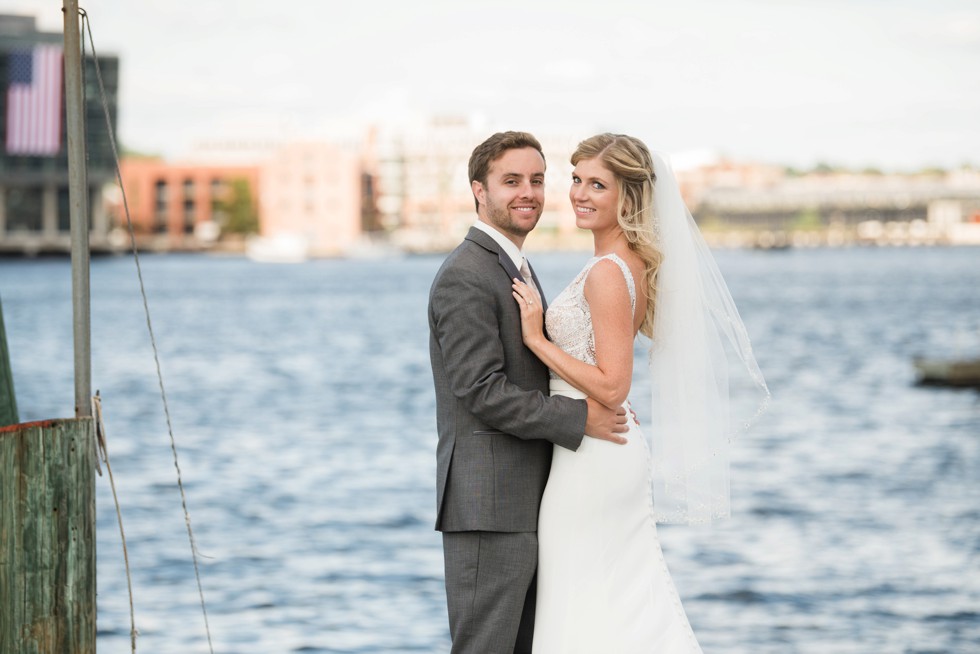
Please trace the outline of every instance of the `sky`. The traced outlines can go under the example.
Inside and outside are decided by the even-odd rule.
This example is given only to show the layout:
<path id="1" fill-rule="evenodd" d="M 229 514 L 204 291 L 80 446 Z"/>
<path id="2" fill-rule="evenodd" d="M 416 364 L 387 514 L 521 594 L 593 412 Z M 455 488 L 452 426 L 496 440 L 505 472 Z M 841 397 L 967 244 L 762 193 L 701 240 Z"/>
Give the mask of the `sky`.
<path id="1" fill-rule="evenodd" d="M 97 53 L 120 56 L 119 140 L 125 148 L 177 158 L 202 142 L 217 140 L 285 140 L 360 133 L 370 123 L 408 128 L 433 116 L 459 116 L 491 131 L 513 129 L 583 138 L 603 130 L 637 135 L 655 149 L 673 153 L 710 152 L 736 159 L 808 167 L 817 163 L 896 170 L 980 164 L 980 4 L 974 0 L 646 0 L 642 1 L 382 0 L 82 0 L 91 20 Z M 61 0 L 0 0 L 0 12 L 34 15 L 44 31 L 62 31 Z"/>

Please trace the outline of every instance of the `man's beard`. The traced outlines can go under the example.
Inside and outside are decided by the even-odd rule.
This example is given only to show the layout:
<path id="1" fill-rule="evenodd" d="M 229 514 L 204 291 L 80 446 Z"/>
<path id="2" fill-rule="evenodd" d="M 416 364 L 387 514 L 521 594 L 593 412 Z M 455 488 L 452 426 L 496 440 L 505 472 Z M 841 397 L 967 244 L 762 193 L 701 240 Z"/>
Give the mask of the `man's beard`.
<path id="1" fill-rule="evenodd" d="M 488 221 L 497 228 L 505 232 L 521 237 L 526 237 L 535 227 L 541 216 L 541 209 L 539 208 L 533 222 L 528 226 L 516 223 L 511 217 L 507 206 L 502 207 L 492 202 L 488 196 L 486 207 L 486 213 Z"/>

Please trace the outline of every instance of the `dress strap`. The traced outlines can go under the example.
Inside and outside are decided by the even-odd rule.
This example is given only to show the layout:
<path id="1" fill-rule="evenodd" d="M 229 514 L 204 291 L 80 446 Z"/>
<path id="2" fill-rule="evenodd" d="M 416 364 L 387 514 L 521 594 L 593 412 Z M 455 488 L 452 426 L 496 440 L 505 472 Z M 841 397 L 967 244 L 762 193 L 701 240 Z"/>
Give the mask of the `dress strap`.
<path id="1" fill-rule="evenodd" d="M 617 264 L 623 273 L 629 291 L 631 302 L 631 310 L 635 312 L 636 304 L 636 296 L 635 283 L 631 272 L 627 264 L 621 257 L 614 253 L 610 253 L 601 257 L 596 257 L 589 266 L 589 270 L 599 261 L 605 259 L 611 260 Z"/>

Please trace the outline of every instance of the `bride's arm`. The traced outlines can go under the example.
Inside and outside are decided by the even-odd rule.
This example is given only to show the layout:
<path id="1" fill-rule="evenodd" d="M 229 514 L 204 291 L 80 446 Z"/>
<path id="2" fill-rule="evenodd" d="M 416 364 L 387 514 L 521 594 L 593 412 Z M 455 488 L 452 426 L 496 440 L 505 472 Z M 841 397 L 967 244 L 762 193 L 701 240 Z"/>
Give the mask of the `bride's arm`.
<path id="1" fill-rule="evenodd" d="M 584 293 L 590 309 L 594 331 L 596 366 L 578 360 L 563 351 L 544 336 L 541 303 L 534 289 L 515 279 L 515 296 L 521 309 L 523 339 L 528 348 L 552 370 L 571 385 L 610 408 L 617 408 L 626 400 L 632 380 L 634 327 L 629 292 L 621 269 L 612 261 L 600 261 L 591 269 L 585 282 Z M 530 297 L 533 303 L 529 305 L 524 297 Z"/>

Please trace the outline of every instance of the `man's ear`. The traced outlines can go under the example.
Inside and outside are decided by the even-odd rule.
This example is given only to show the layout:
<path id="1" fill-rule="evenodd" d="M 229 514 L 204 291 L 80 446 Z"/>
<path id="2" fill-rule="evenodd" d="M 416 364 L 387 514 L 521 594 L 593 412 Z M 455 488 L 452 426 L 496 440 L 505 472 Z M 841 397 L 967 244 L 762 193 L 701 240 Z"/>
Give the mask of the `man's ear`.
<path id="1" fill-rule="evenodd" d="M 471 188 L 474 196 L 481 205 L 486 205 L 486 191 L 482 183 L 477 180 L 471 181 Z"/>

